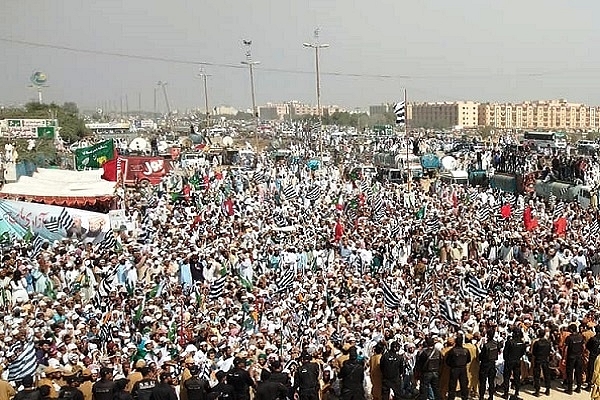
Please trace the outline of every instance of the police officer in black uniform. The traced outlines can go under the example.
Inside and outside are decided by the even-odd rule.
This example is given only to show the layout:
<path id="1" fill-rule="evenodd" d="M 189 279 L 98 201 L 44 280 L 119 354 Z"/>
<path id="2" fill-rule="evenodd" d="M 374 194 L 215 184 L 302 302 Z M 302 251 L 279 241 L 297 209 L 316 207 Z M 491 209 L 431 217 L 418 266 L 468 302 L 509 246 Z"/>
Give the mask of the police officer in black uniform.
<path id="1" fill-rule="evenodd" d="M 226 382 L 227 373 L 221 371 L 217 371 L 215 375 L 218 382 L 218 384 L 212 388 L 208 396 L 208 400 L 216 400 L 214 399 L 223 400 L 233 400 L 235 395 L 233 387 Z"/>
<path id="2" fill-rule="evenodd" d="M 533 359 L 533 383 L 535 391 L 534 393 L 535 397 L 540 396 L 540 373 L 543 373 L 544 379 L 544 385 L 546 388 L 545 395 L 549 396 L 550 392 L 551 380 L 549 364 L 550 356 L 552 348 L 551 342 L 545 337 L 546 331 L 542 328 L 540 328 L 537 333 L 537 338 L 532 345 L 532 349 L 531 351 Z"/>
<path id="3" fill-rule="evenodd" d="M 189 369 L 190 373 L 192 376 L 183 383 L 183 387 L 187 394 L 187 400 L 207 400 L 207 395 L 210 390 L 210 386 L 208 381 L 204 379 L 200 378 L 200 367 L 196 365 L 192 365 Z"/>
<path id="4" fill-rule="evenodd" d="M 510 385 L 511 374 L 514 380 L 515 396 L 517 399 L 519 395 L 520 385 L 521 359 L 526 352 L 526 346 L 523 340 L 523 336 L 522 331 L 518 328 L 514 328 L 510 339 L 505 344 L 503 352 L 504 361 L 503 382 L 503 398 L 508 398 L 508 396 Z"/>
<path id="5" fill-rule="evenodd" d="M 600 353 L 600 325 L 596 325 L 595 330 L 596 334 L 587 341 L 586 347 L 589 352 L 588 362 L 587 367 L 586 376 L 587 386 L 587 390 L 591 390 L 591 382 L 594 368 L 594 364 L 597 358 Z"/>
<path id="6" fill-rule="evenodd" d="M 250 400 L 250 387 L 255 388 L 255 384 L 248 372 L 245 368 L 246 360 L 240 357 L 235 357 L 233 363 L 233 369 L 228 372 L 227 379 L 227 383 L 233 387 L 235 395 L 235 400 Z"/>
<path id="7" fill-rule="evenodd" d="M 471 360 L 470 352 L 463 347 L 463 337 L 460 333 L 456 338 L 454 347 L 447 353 L 445 362 L 450 368 L 448 400 L 455 400 L 457 382 L 460 382 L 461 396 L 462 400 L 468 400 L 468 380 L 466 368 L 467 365 Z"/>
<path id="8" fill-rule="evenodd" d="M 178 400 L 175 390 L 173 386 L 173 377 L 171 372 L 162 372 L 159 377 L 160 381 L 153 389 L 150 396 L 150 400 Z"/>
<path id="9" fill-rule="evenodd" d="M 441 398 L 439 380 L 439 373 L 441 366 L 442 359 L 441 352 L 435 348 L 435 344 L 433 338 L 428 335 L 425 339 L 425 347 L 417 356 L 415 368 L 419 373 L 420 377 L 420 381 L 419 400 L 427 400 L 429 394 L 429 390 L 433 391 L 434 400 L 438 400 Z"/>
<path id="10" fill-rule="evenodd" d="M 301 358 L 303 363 L 297 370 L 294 376 L 294 381 L 293 392 L 299 392 L 299 400 L 318 400 L 319 396 L 319 374 L 320 376 L 319 366 L 315 363 L 311 362 L 312 358 L 310 354 L 304 352 Z"/>
<path id="11" fill-rule="evenodd" d="M 573 389 L 574 373 L 577 386 L 575 392 L 580 394 L 582 384 L 583 362 L 582 358 L 583 356 L 584 342 L 585 340 L 583 336 L 578 330 L 576 324 L 571 324 L 568 329 L 572 333 L 565 339 L 566 370 L 566 387 L 567 385 L 566 394 L 572 394 Z"/>
<path id="12" fill-rule="evenodd" d="M 479 374 L 479 400 L 483 400 L 485 395 L 486 387 L 487 385 L 490 400 L 493 398 L 495 392 L 496 364 L 500 351 L 500 344 L 494 339 L 495 331 L 495 327 L 489 327 L 486 331 L 486 343 L 481 348 L 479 358 L 480 365 Z"/>
<path id="13" fill-rule="evenodd" d="M 364 365 L 358 361 L 357 350 L 355 345 L 348 350 L 348 360 L 345 361 L 338 376 L 341 381 L 341 400 L 364 400 L 365 396 L 364 389 Z"/>
<path id="14" fill-rule="evenodd" d="M 260 382 L 256 390 L 255 400 L 285 400 L 288 393 L 288 389 L 285 385 L 280 382 L 273 380 L 273 375 L 269 374 L 268 378 Z"/>
<path id="15" fill-rule="evenodd" d="M 67 385 L 62 386 L 58 394 L 58 399 L 63 400 L 84 400 L 84 396 L 82 391 L 78 388 L 81 383 L 81 379 L 76 374 L 72 374 L 63 376 Z"/>
<path id="16" fill-rule="evenodd" d="M 102 367 L 99 372 L 100 380 L 95 383 L 92 387 L 92 395 L 93 400 L 114 400 L 115 389 L 115 385 L 113 381 L 113 372 L 112 368 Z"/>
<path id="17" fill-rule="evenodd" d="M 142 367 L 138 369 L 142 375 L 142 379 L 134 384 L 132 391 L 132 397 L 136 400 L 149 400 L 152 391 L 157 384 L 156 380 L 152 376 L 152 370 L 148 367 Z"/>
<path id="18" fill-rule="evenodd" d="M 392 390 L 397 397 L 401 392 L 401 381 L 404 370 L 404 365 L 403 358 L 398 353 L 400 346 L 399 342 L 394 341 L 390 345 L 389 350 L 384 353 L 380 360 L 380 368 L 382 376 L 382 400 L 390 400 L 390 390 Z"/>
<path id="19" fill-rule="evenodd" d="M 42 400 L 42 396 L 39 389 L 35 387 L 34 382 L 33 376 L 25 376 L 21 381 L 23 388 L 14 395 L 13 400 Z"/>

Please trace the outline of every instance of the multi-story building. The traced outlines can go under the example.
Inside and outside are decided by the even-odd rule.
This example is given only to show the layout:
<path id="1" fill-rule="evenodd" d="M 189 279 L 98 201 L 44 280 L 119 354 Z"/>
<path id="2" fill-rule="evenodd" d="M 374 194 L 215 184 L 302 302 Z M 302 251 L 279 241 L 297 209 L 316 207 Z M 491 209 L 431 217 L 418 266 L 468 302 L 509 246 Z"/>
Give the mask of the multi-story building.
<path id="1" fill-rule="evenodd" d="M 259 114 L 262 119 L 279 119 L 279 120 L 291 117 L 315 116 L 318 115 L 318 110 L 317 106 L 309 104 L 303 104 L 296 101 L 290 101 L 292 102 L 273 104 L 275 103 L 268 103 L 264 106 L 259 107 Z M 346 109 L 336 105 L 322 105 L 321 107 L 322 115 L 326 116 L 338 112 L 346 112 Z"/>
<path id="2" fill-rule="evenodd" d="M 440 128 L 444 128 L 457 126 L 466 127 L 476 127 L 479 122 L 479 103 L 468 101 L 460 101 L 458 102 L 415 103 L 408 104 L 407 115 L 411 127 Z"/>
<path id="3" fill-rule="evenodd" d="M 597 130 L 600 125 L 600 108 L 578 103 L 570 103 L 563 99 L 558 100 L 511 103 L 485 103 L 479 105 L 479 125 L 503 129 L 562 129 L 571 131 L 580 130 Z"/>
<path id="4" fill-rule="evenodd" d="M 373 105 L 369 106 L 369 114 L 370 116 L 379 115 L 383 115 L 385 114 L 393 111 L 393 107 L 389 104 L 381 104 L 379 105 Z"/>

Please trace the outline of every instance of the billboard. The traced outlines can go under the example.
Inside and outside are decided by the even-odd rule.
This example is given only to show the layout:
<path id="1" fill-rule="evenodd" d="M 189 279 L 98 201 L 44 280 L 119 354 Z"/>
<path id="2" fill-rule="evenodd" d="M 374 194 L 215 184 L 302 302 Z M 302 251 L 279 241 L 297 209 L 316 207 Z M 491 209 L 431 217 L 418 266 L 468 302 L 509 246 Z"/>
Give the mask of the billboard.
<path id="1" fill-rule="evenodd" d="M 0 122 L 0 136 L 6 138 L 28 139 L 47 138 L 54 138 L 56 132 L 57 120 L 39 119 L 6 119 L 1 121 Z"/>

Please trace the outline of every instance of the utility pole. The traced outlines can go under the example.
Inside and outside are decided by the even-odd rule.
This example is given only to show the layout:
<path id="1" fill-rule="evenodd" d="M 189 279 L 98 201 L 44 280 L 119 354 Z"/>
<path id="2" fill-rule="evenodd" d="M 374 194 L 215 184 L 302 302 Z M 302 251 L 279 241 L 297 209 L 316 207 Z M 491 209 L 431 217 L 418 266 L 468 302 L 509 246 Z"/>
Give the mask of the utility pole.
<path id="1" fill-rule="evenodd" d="M 138 112 L 141 113 L 142 109 L 142 97 L 141 92 L 138 92 Z"/>
<path id="2" fill-rule="evenodd" d="M 258 152 L 258 148 L 259 144 L 258 139 L 259 117 L 256 105 L 254 75 L 253 70 L 255 65 L 261 64 L 259 63 L 261 62 L 252 60 L 251 50 L 252 40 L 243 40 L 243 44 L 247 47 L 246 54 L 246 60 L 241 62 L 243 64 L 248 66 L 249 70 L 251 90 L 252 109 L 253 117 L 255 121 L 256 125 L 255 132 L 255 140 L 256 152 Z"/>
<path id="3" fill-rule="evenodd" d="M 153 109 L 155 116 L 157 113 L 157 89 L 155 86 L 153 94 Z"/>
<path id="4" fill-rule="evenodd" d="M 317 109 L 319 124 L 319 140 L 320 168 L 323 168 L 323 142 L 322 119 L 321 96 L 320 79 L 319 56 L 319 49 L 328 48 L 329 44 L 319 42 L 319 28 L 314 29 L 314 37 L 315 39 L 314 43 L 303 43 L 303 46 L 307 48 L 313 48 L 315 51 L 315 61 L 316 83 Z"/>
<path id="5" fill-rule="evenodd" d="M 210 125 L 210 116 L 208 99 L 207 78 L 212 75 L 207 75 L 204 70 L 204 68 L 200 68 L 200 71 L 198 75 L 203 81 L 204 97 L 205 105 L 206 125 L 206 129 L 207 133 Z"/>
<path id="6" fill-rule="evenodd" d="M 164 97 L 167 110 L 167 122 L 168 128 L 172 129 L 171 118 L 171 110 L 169 102 L 166 87 L 168 82 L 158 81 L 157 85 L 161 87 L 163 92 Z"/>
<path id="7" fill-rule="evenodd" d="M 125 98 L 125 107 L 127 118 L 129 115 L 129 109 L 128 96 L 126 93 Z"/>

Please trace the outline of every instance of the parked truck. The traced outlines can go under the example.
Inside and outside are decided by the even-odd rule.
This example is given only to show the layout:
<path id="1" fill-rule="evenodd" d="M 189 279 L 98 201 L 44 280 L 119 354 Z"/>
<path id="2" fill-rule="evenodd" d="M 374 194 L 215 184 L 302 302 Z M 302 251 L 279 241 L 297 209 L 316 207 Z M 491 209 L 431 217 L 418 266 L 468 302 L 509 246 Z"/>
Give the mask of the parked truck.
<path id="1" fill-rule="evenodd" d="M 160 183 L 163 177 L 167 175 L 173 168 L 170 160 L 167 160 L 162 157 L 148 156 L 122 156 L 123 182 L 126 186 L 145 185 L 149 184 L 156 185 Z"/>
<path id="2" fill-rule="evenodd" d="M 531 194 L 535 192 L 536 195 L 545 198 L 549 198 L 552 194 L 559 200 L 570 202 L 576 202 L 583 207 L 589 207 L 591 203 L 591 187 L 570 182 L 558 181 L 545 181 L 536 179 L 534 174 L 528 174 L 524 175 L 518 174 L 497 173 L 490 177 L 490 187 L 506 192 L 518 194 Z"/>

